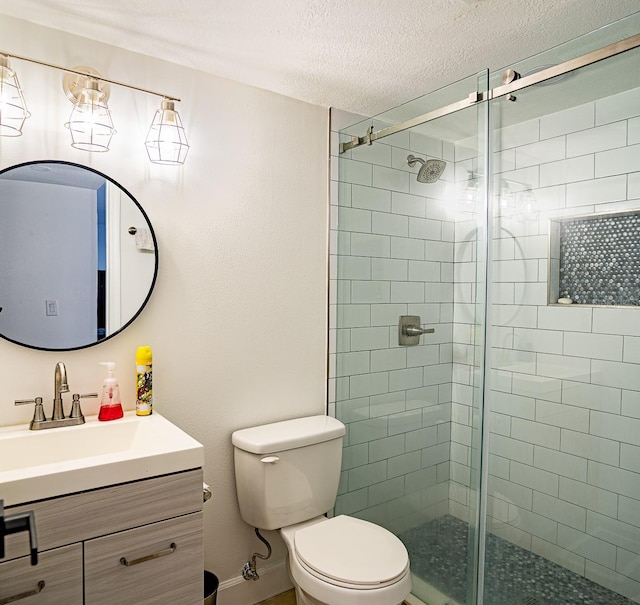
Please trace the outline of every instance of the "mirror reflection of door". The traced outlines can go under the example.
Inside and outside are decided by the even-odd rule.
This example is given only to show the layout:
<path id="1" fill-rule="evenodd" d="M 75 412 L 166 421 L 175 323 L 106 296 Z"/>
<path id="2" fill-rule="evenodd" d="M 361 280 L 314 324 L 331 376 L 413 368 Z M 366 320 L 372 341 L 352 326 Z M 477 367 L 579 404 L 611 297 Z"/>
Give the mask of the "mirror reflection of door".
<path id="1" fill-rule="evenodd" d="M 155 251 L 153 244 L 147 245 L 143 237 L 144 233 L 150 234 L 147 225 L 140 220 L 141 216 L 137 207 L 131 204 L 127 194 L 112 183 L 107 182 L 105 219 L 106 223 L 106 322 L 107 332 L 111 333 L 123 324 L 123 318 L 133 317 L 141 306 L 151 286 L 154 275 Z"/>
<path id="2" fill-rule="evenodd" d="M 151 233 L 145 221 L 141 221 L 141 216 L 137 207 L 131 203 L 127 195 L 119 188 L 111 184 L 109 199 L 113 199 L 117 195 L 120 202 L 120 212 L 119 245 L 116 249 L 119 254 L 120 266 L 120 286 L 118 299 L 120 307 L 120 326 L 124 318 L 130 318 L 134 316 L 143 304 L 152 284 L 156 259 L 155 246 L 151 238 Z"/>
<path id="3" fill-rule="evenodd" d="M 157 272 L 157 253 L 153 231 L 144 211 L 128 192 L 106 176 L 90 169 L 64 162 L 37 162 L 17 166 L 0 172 L 0 332 L 0 336 L 25 346 L 55 350 L 66 350 L 89 346 L 115 334 L 135 318 L 150 296 Z M 133 231 L 148 234 L 145 242 Z"/>
<path id="4" fill-rule="evenodd" d="M 121 285 L 120 273 L 121 267 L 120 253 L 121 235 L 121 206 L 119 192 L 112 187 L 108 187 L 106 191 L 106 206 L 105 210 L 106 234 L 105 250 L 107 271 L 105 283 L 106 290 L 105 305 L 106 331 L 112 331 L 114 326 L 121 326 L 121 306 L 119 301 Z"/>

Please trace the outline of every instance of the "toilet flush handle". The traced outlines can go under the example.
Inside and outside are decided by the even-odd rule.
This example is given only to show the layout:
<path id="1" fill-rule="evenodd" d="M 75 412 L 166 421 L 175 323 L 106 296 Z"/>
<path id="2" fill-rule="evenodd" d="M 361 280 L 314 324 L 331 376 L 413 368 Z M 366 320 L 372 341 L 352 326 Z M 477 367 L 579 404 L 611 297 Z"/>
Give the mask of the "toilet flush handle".
<path id="1" fill-rule="evenodd" d="M 267 456 L 263 458 L 262 457 L 261 462 L 268 464 L 277 464 L 280 460 L 281 459 L 277 456 Z"/>

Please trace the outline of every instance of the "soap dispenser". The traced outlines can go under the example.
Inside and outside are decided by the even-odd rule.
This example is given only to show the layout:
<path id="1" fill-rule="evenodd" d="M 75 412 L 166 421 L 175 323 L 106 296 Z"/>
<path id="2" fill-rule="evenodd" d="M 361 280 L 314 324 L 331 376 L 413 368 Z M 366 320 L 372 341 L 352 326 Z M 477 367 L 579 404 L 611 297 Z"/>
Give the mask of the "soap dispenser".
<path id="1" fill-rule="evenodd" d="M 123 418 L 123 409 L 121 403 L 119 388 L 117 379 L 114 375 L 115 362 L 100 362 L 100 365 L 107 365 L 107 377 L 105 377 L 103 384 L 102 397 L 98 419 L 101 421 L 106 421 Z"/>

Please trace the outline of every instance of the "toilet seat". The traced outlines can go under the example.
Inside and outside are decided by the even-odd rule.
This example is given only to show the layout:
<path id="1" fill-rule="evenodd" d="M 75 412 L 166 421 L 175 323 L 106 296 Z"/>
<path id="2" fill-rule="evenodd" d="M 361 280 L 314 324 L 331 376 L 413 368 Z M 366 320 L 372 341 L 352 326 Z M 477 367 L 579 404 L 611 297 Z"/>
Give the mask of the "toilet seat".
<path id="1" fill-rule="evenodd" d="M 300 529 L 295 532 L 294 541 L 296 557 L 304 569 L 317 578 L 332 585 L 359 590 L 376 589 L 395 584 L 407 574 L 409 563 L 407 551 L 403 544 L 394 534 L 383 528 L 372 523 L 355 518 L 341 515 Z"/>

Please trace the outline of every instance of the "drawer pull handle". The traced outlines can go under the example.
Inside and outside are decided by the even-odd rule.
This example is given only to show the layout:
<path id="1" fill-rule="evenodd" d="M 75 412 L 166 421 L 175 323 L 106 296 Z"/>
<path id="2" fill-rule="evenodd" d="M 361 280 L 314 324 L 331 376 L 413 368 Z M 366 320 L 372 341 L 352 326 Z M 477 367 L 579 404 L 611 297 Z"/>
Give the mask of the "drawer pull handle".
<path id="1" fill-rule="evenodd" d="M 137 559 L 129 560 L 125 557 L 120 557 L 120 563 L 124 566 L 132 566 L 140 564 L 154 559 L 172 554 L 177 549 L 177 545 L 172 542 L 169 548 Z"/>
<path id="2" fill-rule="evenodd" d="M 45 580 L 40 580 L 37 585 L 35 589 L 14 595 L 6 598 L 0 599 L 0 605 L 6 605 L 40 593 L 44 589 L 45 585 Z"/>

